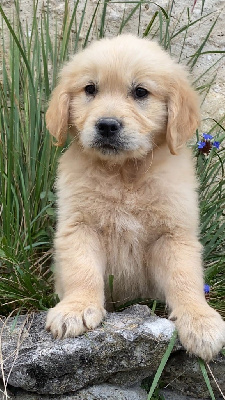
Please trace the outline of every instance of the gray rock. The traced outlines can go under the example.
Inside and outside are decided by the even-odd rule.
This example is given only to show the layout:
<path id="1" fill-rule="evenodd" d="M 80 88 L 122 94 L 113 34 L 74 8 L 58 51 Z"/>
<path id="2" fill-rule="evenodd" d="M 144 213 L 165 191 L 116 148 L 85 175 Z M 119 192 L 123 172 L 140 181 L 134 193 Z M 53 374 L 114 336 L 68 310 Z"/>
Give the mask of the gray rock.
<path id="1" fill-rule="evenodd" d="M 192 397 L 180 395 L 174 392 L 175 391 L 166 390 L 162 390 L 161 389 L 160 394 L 163 395 L 164 400 L 194 400 L 194 398 Z M 206 400 L 204 399 L 198 399 L 201 400 Z"/>
<path id="2" fill-rule="evenodd" d="M 127 400 L 147 400 L 147 395 L 140 387 L 141 380 L 146 377 L 153 378 L 174 330 L 174 324 L 166 319 L 151 316 L 149 308 L 145 306 L 136 305 L 120 313 L 108 313 L 106 320 L 99 328 L 75 339 L 54 340 L 48 332 L 44 329 L 46 313 L 40 313 L 28 316 L 20 316 L 16 322 L 12 318 L 0 323 L 1 337 L 1 364 L 0 375 L 7 381 L 10 398 L 21 400 L 107 400 Z M 209 395 L 196 358 L 189 358 L 177 340 L 170 358 L 162 374 L 162 381 L 168 389 L 161 392 L 166 400 L 182 400 L 194 398 L 208 399 Z M 225 392 L 224 371 L 225 358 L 219 355 L 216 360 L 209 364 L 212 371 L 222 391 Z M 217 399 L 220 395 L 209 373 L 210 380 Z M 0 400 L 8 400 L 4 395 Z"/>
<path id="3" fill-rule="evenodd" d="M 42 394 L 61 394 L 79 390 L 92 385 L 109 381 L 111 383 L 133 385 L 140 381 L 144 377 L 151 375 L 155 372 L 166 349 L 174 329 L 174 324 L 166 319 L 151 316 L 149 308 L 145 306 L 136 305 L 120 313 L 108 313 L 107 317 L 102 326 L 79 337 L 60 340 L 53 340 L 52 335 L 44 330 L 46 313 L 40 313 L 29 316 L 20 316 L 14 328 L 14 319 L 8 319 L 1 328 L 2 333 L 1 338 L 2 362 L 1 375 L 3 370 L 4 376 L 13 387 L 19 387 L 25 390 Z M 178 342 L 175 349 L 182 348 Z"/>
<path id="4" fill-rule="evenodd" d="M 126 389 L 118 386 L 107 384 L 103 384 L 90 387 L 91 388 L 81 390 L 78 394 L 56 395 L 40 395 L 33 393 L 29 393 L 19 389 L 14 394 L 9 391 L 10 399 L 23 400 L 146 400 L 147 394 L 144 390 L 139 387 L 135 387 Z M 6 396 L 0 395 L 0 400 L 7 400 Z"/>
<path id="5" fill-rule="evenodd" d="M 195 398 L 201 398 L 205 399 L 210 398 L 210 396 L 203 377 L 198 361 L 197 357 L 188 357 L 184 351 L 180 351 L 173 354 L 166 365 L 162 375 L 162 381 L 167 385 L 170 390 L 175 391 L 181 395 L 193 396 Z M 225 381 L 224 377 L 225 369 L 225 357 L 219 354 L 216 359 L 208 364 L 222 392 L 225 394 Z M 210 382 L 217 399 L 221 396 L 221 393 L 219 392 L 214 380 L 211 375 L 207 367 L 206 368 Z"/>
<path id="6" fill-rule="evenodd" d="M 0 400 L 6 400 L 10 399 L 15 400 L 147 400 L 147 393 L 142 389 L 138 386 L 126 389 L 115 385 L 106 384 L 102 384 L 93 386 L 87 389 L 83 389 L 76 394 L 72 393 L 63 395 L 39 395 L 35 393 L 30 393 L 23 390 L 14 388 L 13 393 L 8 390 L 8 397 L 0 393 Z M 162 394 L 164 400 L 195 400 L 195 398 L 178 394 L 170 390 L 164 389 L 159 391 L 161 396 Z M 2 390 L 4 393 L 4 389 L 0 382 L 0 391 Z M 222 400 L 222 398 L 218 398 L 217 400 Z M 207 400 L 205 399 L 198 399 L 201 400 Z"/>

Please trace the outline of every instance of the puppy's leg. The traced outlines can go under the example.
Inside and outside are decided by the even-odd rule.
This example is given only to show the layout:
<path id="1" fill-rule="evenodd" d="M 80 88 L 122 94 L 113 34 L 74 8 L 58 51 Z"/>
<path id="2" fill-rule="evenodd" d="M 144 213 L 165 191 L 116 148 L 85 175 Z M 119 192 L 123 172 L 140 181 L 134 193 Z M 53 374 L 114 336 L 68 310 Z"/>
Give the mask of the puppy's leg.
<path id="1" fill-rule="evenodd" d="M 46 329 L 50 330 L 54 337 L 62 338 L 63 337 L 71 337 L 79 335 L 90 329 L 92 329 L 99 325 L 105 315 L 104 304 L 104 284 L 103 279 L 105 262 L 105 258 L 96 232 L 84 224 L 81 224 L 74 228 L 73 232 L 68 234 L 58 232 L 55 242 L 57 269 L 55 274 L 56 282 L 56 288 L 60 289 L 59 297 L 61 301 L 53 308 L 49 310 L 46 323 Z"/>
<path id="2" fill-rule="evenodd" d="M 216 355 L 225 343 L 225 323 L 217 312 L 208 305 L 205 299 L 203 288 L 203 282 L 201 260 L 201 246 L 195 238 L 176 239 L 169 235 L 163 235 L 154 244 L 151 248 L 149 254 L 152 278 L 155 282 L 159 290 L 164 297 L 171 311 L 170 319 L 175 321 L 175 322 L 181 342 L 188 351 L 201 357 L 206 360 L 209 360 Z"/>

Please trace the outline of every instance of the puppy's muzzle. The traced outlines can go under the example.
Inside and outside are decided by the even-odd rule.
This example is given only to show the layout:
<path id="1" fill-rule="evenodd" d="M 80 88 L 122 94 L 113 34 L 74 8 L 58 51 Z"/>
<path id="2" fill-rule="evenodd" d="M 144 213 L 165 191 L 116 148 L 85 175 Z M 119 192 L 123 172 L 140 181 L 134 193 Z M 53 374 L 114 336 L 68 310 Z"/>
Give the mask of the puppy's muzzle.
<path id="1" fill-rule="evenodd" d="M 100 118 L 96 124 L 96 129 L 98 134 L 104 138 L 110 138 L 119 134 L 120 130 L 121 130 L 122 124 L 121 122 L 114 118 Z"/>
<path id="2" fill-rule="evenodd" d="M 98 120 L 95 126 L 96 134 L 93 148 L 94 147 L 98 148 L 103 154 L 115 154 L 124 149 L 124 145 L 121 136 L 121 132 L 123 127 L 121 122 L 115 118 L 106 117 Z"/>

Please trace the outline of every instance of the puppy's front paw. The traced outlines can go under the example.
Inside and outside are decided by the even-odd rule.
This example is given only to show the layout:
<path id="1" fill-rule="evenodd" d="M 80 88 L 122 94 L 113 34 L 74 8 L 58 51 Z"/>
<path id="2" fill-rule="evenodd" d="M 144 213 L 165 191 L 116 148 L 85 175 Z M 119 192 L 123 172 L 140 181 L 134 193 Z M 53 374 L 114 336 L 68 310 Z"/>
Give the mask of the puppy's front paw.
<path id="1" fill-rule="evenodd" d="M 82 334 L 88 330 L 96 328 L 104 318 L 106 312 L 105 312 L 104 308 L 95 304 L 84 305 L 76 302 L 72 303 L 70 302 L 68 303 L 64 300 L 59 303 L 53 308 L 49 310 L 47 317 L 46 324 L 46 330 L 50 330 L 54 338 L 59 338 L 74 337 Z"/>
<path id="2" fill-rule="evenodd" d="M 210 361 L 213 357 L 217 355 L 221 349 L 225 344 L 225 323 L 217 312 L 206 304 L 196 305 L 196 309 L 189 307 L 180 307 L 174 310 L 170 316 L 170 319 L 175 321 L 180 340 L 183 345 L 189 353 L 199 356 L 206 361 Z"/>

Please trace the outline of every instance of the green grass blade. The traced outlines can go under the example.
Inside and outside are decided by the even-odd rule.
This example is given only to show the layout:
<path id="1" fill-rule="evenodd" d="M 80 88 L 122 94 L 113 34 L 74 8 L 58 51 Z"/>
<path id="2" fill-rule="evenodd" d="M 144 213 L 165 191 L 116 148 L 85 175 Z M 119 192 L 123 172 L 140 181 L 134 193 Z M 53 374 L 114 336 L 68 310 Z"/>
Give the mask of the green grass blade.
<path id="1" fill-rule="evenodd" d="M 87 45 L 91 29 L 92 29 L 93 24 L 96 17 L 97 11 L 99 7 L 100 1 L 101 0 L 98 0 L 97 4 L 94 11 L 90 24 L 88 29 L 87 32 L 83 46 L 84 49 Z"/>
<path id="2" fill-rule="evenodd" d="M 80 35 L 81 30 L 84 22 L 85 14 L 87 5 L 87 1 L 89 0 L 85 0 L 85 2 L 81 17 L 79 26 L 78 31 L 76 37 L 76 39 L 74 49 L 75 53 L 78 49 L 78 43 Z"/>
<path id="3" fill-rule="evenodd" d="M 153 25 L 159 12 L 157 11 L 156 11 L 150 21 L 148 25 L 143 34 L 143 37 L 147 37 L 149 33 L 150 32 Z"/>
<path id="4" fill-rule="evenodd" d="M 28 72 L 30 78 L 30 82 L 32 86 L 33 93 L 35 96 L 35 90 L 34 85 L 33 78 L 28 60 L 25 53 L 20 44 L 16 34 L 11 25 L 3 10 L 1 4 L 0 6 L 0 12 L 11 34 L 22 56 Z"/>
<path id="5" fill-rule="evenodd" d="M 212 14 L 214 13 L 212 12 L 210 13 L 208 13 L 208 14 L 197 19 L 192 22 L 189 23 L 185 25 L 176 32 L 172 34 L 171 39 L 172 40 L 177 36 L 181 34 L 183 32 L 188 30 L 186 29 L 188 29 L 199 22 L 206 18 Z"/>
<path id="6" fill-rule="evenodd" d="M 151 400 L 153 394 L 157 386 L 162 373 L 164 368 L 173 349 L 177 338 L 177 333 L 176 329 L 173 333 L 166 351 L 161 361 L 156 373 L 153 381 L 148 395 L 147 400 Z"/>
<path id="7" fill-rule="evenodd" d="M 127 24 L 128 22 L 139 8 L 142 2 L 140 1 L 139 1 L 129 14 L 122 22 L 119 29 L 119 34 L 121 34 L 123 30 L 123 29 Z"/>
<path id="8" fill-rule="evenodd" d="M 209 378 L 206 370 L 205 365 L 203 360 L 199 358 L 198 360 L 201 371 L 205 382 L 207 387 L 212 400 L 216 400 L 215 396 L 213 392 L 213 390 L 211 386 Z"/>
<path id="9" fill-rule="evenodd" d="M 65 30 L 64 31 L 62 48 L 61 61 L 66 59 L 66 57 L 68 49 L 68 45 L 72 29 L 73 24 L 76 16 L 77 9 L 79 2 L 79 0 L 77 0 L 75 4 L 71 18 L 67 29 Z M 83 15 L 85 12 L 86 6 L 86 2 L 85 4 L 84 12 Z M 77 32 L 78 37 L 79 39 L 79 33 L 81 32 Z"/>
<path id="10" fill-rule="evenodd" d="M 197 61 L 200 55 L 205 54 L 201 52 L 203 51 L 202 50 L 206 44 L 216 24 L 219 17 L 217 17 L 211 26 L 207 34 L 201 44 L 197 51 L 191 58 L 192 58 L 188 63 L 189 66 L 190 64 L 190 67 L 192 70 Z"/>
<path id="11" fill-rule="evenodd" d="M 103 7 L 102 15 L 101 18 L 101 22 L 99 34 L 99 38 L 103 38 L 105 34 L 104 32 L 105 30 L 105 25 L 106 15 L 107 7 L 109 0 L 104 0 Z"/>

